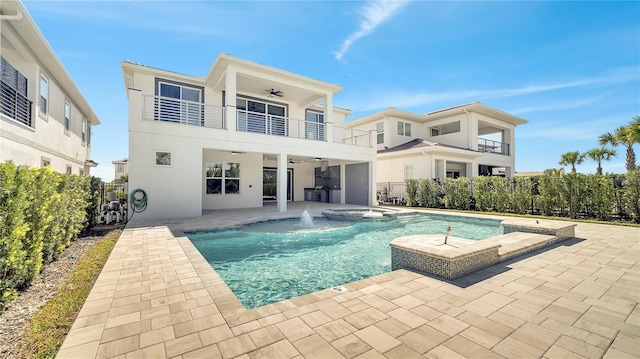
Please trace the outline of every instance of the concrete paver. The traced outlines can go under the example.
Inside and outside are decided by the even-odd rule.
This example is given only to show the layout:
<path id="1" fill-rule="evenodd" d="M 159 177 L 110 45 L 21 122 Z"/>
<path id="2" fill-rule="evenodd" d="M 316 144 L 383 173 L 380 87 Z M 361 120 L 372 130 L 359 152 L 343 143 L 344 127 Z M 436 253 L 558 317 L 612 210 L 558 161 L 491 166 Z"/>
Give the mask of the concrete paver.
<path id="1" fill-rule="evenodd" d="M 322 209 L 340 207 L 336 205 L 290 203 L 288 212 L 278 213 L 273 206 L 255 209 L 206 212 L 202 217 L 156 221 L 132 221 L 122 234 L 57 356 L 61 358 L 133 358 L 137 357 L 218 358 L 463 358 L 467 357 L 504 358 L 532 357 L 553 358 L 603 357 L 612 358 L 640 358 L 640 228 L 578 223 L 575 238 L 484 269 L 456 281 L 448 281 L 404 270 L 400 270 L 345 285 L 347 292 L 323 291 L 250 310 L 243 307 L 217 274 L 184 235 L 185 231 L 210 230 L 268 219 L 295 218 L 305 209 L 318 216 Z"/>

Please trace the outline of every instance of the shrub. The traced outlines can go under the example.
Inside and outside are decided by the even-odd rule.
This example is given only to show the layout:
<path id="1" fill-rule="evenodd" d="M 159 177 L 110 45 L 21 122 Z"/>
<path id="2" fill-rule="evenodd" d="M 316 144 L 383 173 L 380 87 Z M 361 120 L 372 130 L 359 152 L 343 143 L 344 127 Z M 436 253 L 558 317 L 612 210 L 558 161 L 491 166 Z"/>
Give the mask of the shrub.
<path id="1" fill-rule="evenodd" d="M 408 179 L 406 182 L 406 186 L 407 204 L 408 206 L 413 207 L 418 205 L 418 180 L 414 179 Z"/>
<path id="2" fill-rule="evenodd" d="M 631 216 L 635 223 L 640 223 L 640 169 L 636 169 L 627 173 L 625 177 L 623 198 L 628 212 Z"/>
<path id="3" fill-rule="evenodd" d="M 43 264 L 55 259 L 70 243 L 87 223 L 87 210 L 91 207 L 90 196 L 90 177 L 58 173 L 51 171 L 48 167 L 31 169 L 21 166 L 17 166 L 12 162 L 0 163 L 0 310 L 17 295 L 17 291 L 26 287 L 39 272 Z"/>

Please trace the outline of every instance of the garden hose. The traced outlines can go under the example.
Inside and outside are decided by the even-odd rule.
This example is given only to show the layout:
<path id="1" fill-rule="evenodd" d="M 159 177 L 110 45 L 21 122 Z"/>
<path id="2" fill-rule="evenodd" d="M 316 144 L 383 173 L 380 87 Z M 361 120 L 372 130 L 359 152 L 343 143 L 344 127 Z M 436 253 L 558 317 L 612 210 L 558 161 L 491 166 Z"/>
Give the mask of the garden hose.
<path id="1" fill-rule="evenodd" d="M 130 204 L 132 211 L 131 216 L 125 221 L 129 222 L 135 213 L 139 213 L 143 212 L 146 208 L 148 203 L 147 201 L 148 199 L 147 195 L 145 191 L 141 189 L 136 189 L 131 192 L 130 199 Z"/>
<path id="2" fill-rule="evenodd" d="M 137 189 L 131 192 L 130 198 L 131 208 L 132 208 L 134 213 L 138 213 L 142 212 L 146 209 L 147 205 L 147 195 L 145 191 L 141 189 Z"/>

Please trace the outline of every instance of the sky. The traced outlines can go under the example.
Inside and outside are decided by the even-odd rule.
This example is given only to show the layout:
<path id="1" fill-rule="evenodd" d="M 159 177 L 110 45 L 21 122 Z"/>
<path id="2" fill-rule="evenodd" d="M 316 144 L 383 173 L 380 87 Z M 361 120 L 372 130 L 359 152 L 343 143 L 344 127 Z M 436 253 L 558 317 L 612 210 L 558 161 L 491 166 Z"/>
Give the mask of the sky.
<path id="1" fill-rule="evenodd" d="M 220 52 L 341 86 L 343 90 L 334 97 L 334 105 L 353 110 L 347 121 L 391 107 L 417 113 L 425 113 L 461 104 L 476 101 L 528 120 L 528 124 L 516 127 L 516 172 L 540 171 L 558 167 L 561 154 L 571 151 L 585 152 L 599 146 L 598 137 L 630 122 L 634 116 L 640 115 L 640 1 L 358 1 L 23 1 L 24 5 L 100 119 L 101 124 L 93 128 L 92 159 L 100 164 L 91 174 L 109 181 L 113 179 L 114 167 L 111 162 L 128 156 L 128 106 L 121 68 L 122 61 L 129 60 L 165 70 L 204 77 Z M 603 165 L 604 172 L 625 173 L 625 147 L 617 147 L 618 156 Z M 595 173 L 596 163 L 587 160 L 576 169 L 584 173 Z M 634 147 L 640 161 L 640 146 Z"/>

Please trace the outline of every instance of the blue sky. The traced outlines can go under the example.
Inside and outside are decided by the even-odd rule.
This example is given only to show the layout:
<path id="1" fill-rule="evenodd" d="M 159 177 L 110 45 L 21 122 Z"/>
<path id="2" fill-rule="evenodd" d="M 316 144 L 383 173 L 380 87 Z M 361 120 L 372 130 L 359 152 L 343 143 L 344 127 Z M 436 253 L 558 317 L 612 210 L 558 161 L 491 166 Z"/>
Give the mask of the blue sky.
<path id="1" fill-rule="evenodd" d="M 127 103 L 120 65 L 126 59 L 167 70 L 193 75 L 205 75 L 220 52 L 343 86 L 344 90 L 334 98 L 334 105 L 352 109 L 350 121 L 390 106 L 420 114 L 468 102 L 477 101 L 526 119 L 530 122 L 516 129 L 516 171 L 538 171 L 557 167 L 561 153 L 578 150 L 582 152 L 598 146 L 598 135 L 629 123 L 640 111 L 640 2 L 518 1 L 455 1 L 451 2 L 407 1 L 384 2 L 318 1 L 24 1 L 25 6 L 103 123 L 93 129 L 92 158 L 101 165 L 91 173 L 107 180 L 113 179 L 113 161 L 128 156 Z M 605 172 L 624 173 L 625 147 L 619 147 L 617 158 L 602 165 Z M 597 164 L 587 161 L 577 170 L 593 174 Z"/>

